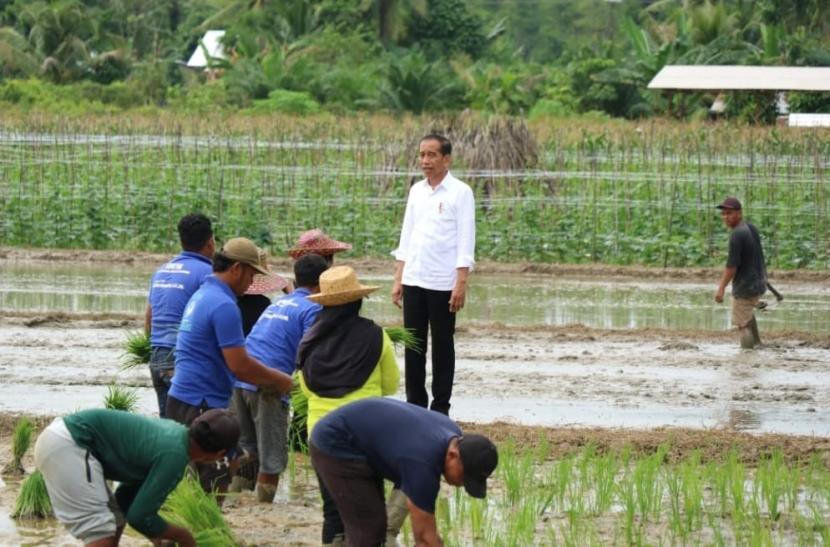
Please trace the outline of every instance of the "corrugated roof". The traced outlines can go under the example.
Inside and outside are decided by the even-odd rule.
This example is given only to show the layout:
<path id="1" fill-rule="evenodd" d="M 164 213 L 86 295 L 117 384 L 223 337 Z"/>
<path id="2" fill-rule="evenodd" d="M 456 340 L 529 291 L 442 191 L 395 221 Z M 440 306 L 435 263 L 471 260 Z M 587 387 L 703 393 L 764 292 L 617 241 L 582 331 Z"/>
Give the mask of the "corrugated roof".
<path id="1" fill-rule="evenodd" d="M 830 68 L 824 67 L 743 66 L 705 65 L 667 65 L 656 75 L 648 85 L 648 89 L 715 90 L 761 90 L 784 91 L 830 91 Z"/>
<path id="2" fill-rule="evenodd" d="M 225 59 L 224 49 L 221 43 L 221 39 L 225 34 L 225 30 L 208 30 L 200 41 L 190 58 L 187 62 L 186 66 L 193 68 L 206 68 L 208 64 L 205 54 L 205 49 L 211 58 L 216 58 Z"/>

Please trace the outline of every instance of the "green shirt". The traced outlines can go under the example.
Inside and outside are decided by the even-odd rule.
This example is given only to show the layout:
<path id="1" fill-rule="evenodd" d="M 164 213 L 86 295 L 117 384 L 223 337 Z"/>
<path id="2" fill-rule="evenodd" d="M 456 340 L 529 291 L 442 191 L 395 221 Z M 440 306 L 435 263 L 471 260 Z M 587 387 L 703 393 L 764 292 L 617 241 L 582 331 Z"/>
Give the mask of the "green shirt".
<path id="1" fill-rule="evenodd" d="M 179 482 L 189 461 L 189 441 L 187 428 L 175 421 L 150 418 L 126 412 L 101 409 L 80 411 L 64 418 L 64 422 L 72 437 L 78 445 L 88 450 L 101 463 L 106 479 L 121 482 L 114 495 L 129 524 L 139 532 L 148 537 L 153 538 L 164 532 L 169 524 L 157 514 L 167 497 Z"/>

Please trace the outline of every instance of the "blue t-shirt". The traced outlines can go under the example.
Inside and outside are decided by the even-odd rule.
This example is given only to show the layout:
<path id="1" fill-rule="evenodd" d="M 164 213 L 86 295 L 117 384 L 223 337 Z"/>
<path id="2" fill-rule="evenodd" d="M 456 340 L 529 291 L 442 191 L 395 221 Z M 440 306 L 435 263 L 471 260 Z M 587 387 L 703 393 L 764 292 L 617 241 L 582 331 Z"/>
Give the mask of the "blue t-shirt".
<path id="1" fill-rule="evenodd" d="M 175 370 L 169 395 L 191 405 L 200 406 L 204 400 L 209 408 L 227 408 L 235 378 L 228 368 L 221 349 L 243 347 L 244 341 L 240 314 L 235 295 L 226 283 L 211 275 L 191 298 L 186 307 L 181 322 L 175 353 Z"/>
<path id="2" fill-rule="evenodd" d="M 151 334 L 151 346 L 156 347 L 174 348 L 180 321 L 186 305 L 191 297 L 202 284 L 204 280 L 212 271 L 212 263 L 209 258 L 194 252 L 184 251 L 162 266 L 155 272 L 151 279 L 148 299 L 152 311 Z"/>
<path id="3" fill-rule="evenodd" d="M 261 314 L 246 340 L 246 348 L 249 354 L 267 366 L 290 375 L 294 372 L 298 346 L 304 334 L 314 322 L 322 306 L 305 298 L 312 293 L 306 288 L 298 288 L 290 294 L 278 299 Z M 233 386 L 256 392 L 257 386 L 238 380 Z"/>
<path id="4" fill-rule="evenodd" d="M 421 510 L 433 513 L 443 471 L 446 453 L 451 439 L 462 435 L 460 428 L 445 415 L 398 400 L 378 397 L 356 401 L 332 411 L 317 422 L 311 434 L 311 442 L 317 449 L 335 458 L 365 460 L 378 475 L 393 482 Z"/>

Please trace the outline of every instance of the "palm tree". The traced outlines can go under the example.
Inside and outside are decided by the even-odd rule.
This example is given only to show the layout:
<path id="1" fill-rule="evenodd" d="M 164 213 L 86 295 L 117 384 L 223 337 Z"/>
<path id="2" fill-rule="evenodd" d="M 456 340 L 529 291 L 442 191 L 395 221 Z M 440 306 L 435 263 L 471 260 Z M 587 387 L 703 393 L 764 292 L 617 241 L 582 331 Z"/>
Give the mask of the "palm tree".
<path id="1" fill-rule="evenodd" d="M 378 35 L 381 41 L 385 44 L 389 44 L 399 35 L 406 17 L 409 13 L 416 12 L 423 15 L 427 12 L 428 5 L 427 0 L 363 0 L 363 9 L 374 9 L 378 23 Z"/>

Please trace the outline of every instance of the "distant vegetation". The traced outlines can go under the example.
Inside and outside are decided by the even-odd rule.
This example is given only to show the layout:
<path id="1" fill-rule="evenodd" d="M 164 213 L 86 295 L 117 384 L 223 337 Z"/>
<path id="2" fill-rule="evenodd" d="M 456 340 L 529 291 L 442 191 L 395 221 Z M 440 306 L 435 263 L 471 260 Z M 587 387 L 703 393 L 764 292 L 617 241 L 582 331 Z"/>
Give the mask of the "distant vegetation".
<path id="1" fill-rule="evenodd" d="M 601 112 L 610 116 L 636 118 L 668 114 L 682 118 L 703 116 L 713 97 L 708 94 L 683 94 L 672 98 L 645 90 L 645 85 L 664 64 L 830 65 L 830 3 L 825 0 L 624 0 L 618 3 L 601 0 L 171 0 L 0 0 L 0 102 L 18 108 L 62 112 L 109 112 L 137 108 L 163 108 L 196 113 L 220 110 L 259 113 L 440 112 L 468 109 L 488 113 L 541 117 Z M 207 29 L 225 29 L 226 59 L 213 59 L 211 74 L 182 67 Z M 771 95 L 743 94 L 732 97 L 728 115 L 751 121 L 769 121 L 774 114 Z M 790 94 L 795 111 L 829 111 L 829 94 Z"/>

